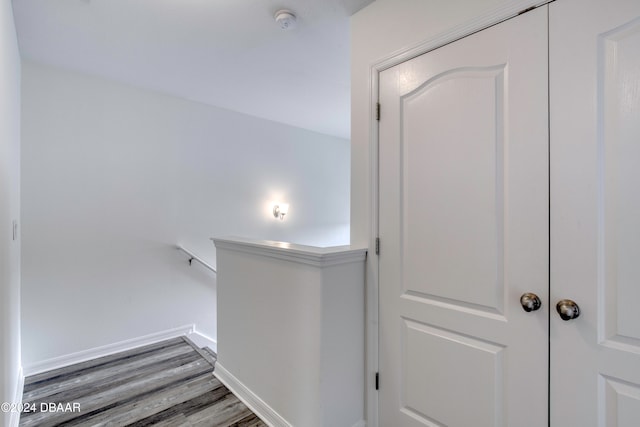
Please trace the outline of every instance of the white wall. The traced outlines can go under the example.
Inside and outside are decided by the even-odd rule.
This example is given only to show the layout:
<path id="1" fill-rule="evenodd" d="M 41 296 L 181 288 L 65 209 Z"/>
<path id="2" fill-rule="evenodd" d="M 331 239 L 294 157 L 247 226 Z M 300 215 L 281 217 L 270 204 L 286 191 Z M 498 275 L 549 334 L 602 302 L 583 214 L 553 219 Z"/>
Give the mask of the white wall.
<path id="1" fill-rule="evenodd" d="M 11 4 L 11 0 L 1 0 L 0 5 L 0 403 L 14 401 L 19 381 L 20 365 L 20 239 L 13 240 L 13 220 L 18 220 L 20 216 L 20 60 Z M 0 416 L 0 425 L 9 425 L 10 413 L 2 412 Z"/>
<path id="2" fill-rule="evenodd" d="M 322 245 L 346 244 L 349 240 L 349 185 L 350 153 L 347 141 L 107 81 L 26 62 L 23 66 L 23 155 L 22 167 L 23 197 L 23 345 L 24 365 L 192 323 L 204 334 L 216 338 L 216 305 L 215 276 L 195 264 L 190 269 L 184 256 L 172 248 L 178 242 L 215 263 L 215 249 L 209 237 L 231 235 Z M 273 218 L 269 201 L 280 199 L 290 203 L 290 212 L 283 222 Z"/>

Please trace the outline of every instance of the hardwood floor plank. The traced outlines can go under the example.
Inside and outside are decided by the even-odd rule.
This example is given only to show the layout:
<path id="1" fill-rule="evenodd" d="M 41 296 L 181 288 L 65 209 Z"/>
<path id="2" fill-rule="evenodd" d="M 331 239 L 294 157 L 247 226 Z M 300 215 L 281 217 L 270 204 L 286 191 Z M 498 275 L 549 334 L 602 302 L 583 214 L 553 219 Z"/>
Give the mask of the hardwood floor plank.
<path id="1" fill-rule="evenodd" d="M 132 381 L 80 398 L 75 401 L 80 404 L 83 412 L 91 412 L 112 404 L 129 401 L 147 393 L 164 389 L 170 384 L 189 379 L 202 374 L 211 374 L 211 368 L 208 362 L 200 358 L 186 365 L 167 370 Z M 75 418 L 77 414 L 68 412 L 42 413 L 38 412 L 25 417 L 24 426 L 38 425 L 46 419 L 52 425 Z"/>
<path id="2" fill-rule="evenodd" d="M 230 427 L 268 427 L 259 417 L 252 413 L 251 414 L 239 421 L 229 426 Z"/>
<path id="3" fill-rule="evenodd" d="M 185 382 L 179 386 L 172 389 L 150 394 L 141 399 L 133 401 L 110 408 L 105 411 L 98 412 L 86 418 L 75 420 L 65 425 L 69 426 L 88 427 L 96 427 L 107 426 L 111 427 L 124 426 L 128 426 L 139 421 L 159 413 L 173 406 L 220 387 L 220 383 L 211 373 L 204 374 Z"/>
<path id="4" fill-rule="evenodd" d="M 226 387 L 219 383 L 217 387 L 211 391 L 202 394 L 194 398 L 177 405 L 175 405 L 168 409 L 133 424 L 129 427 L 142 427 L 151 425 L 155 426 L 158 422 L 173 419 L 175 416 L 179 418 L 188 416 L 198 412 L 216 403 L 231 393 Z"/>
<path id="5" fill-rule="evenodd" d="M 161 421 L 159 421 L 154 424 L 149 424 L 155 427 L 191 427 L 191 424 L 187 421 L 185 416 L 183 414 L 179 414 L 176 418 L 169 419 Z"/>
<path id="6" fill-rule="evenodd" d="M 135 385 L 137 381 L 143 381 L 150 378 L 155 378 L 156 375 L 172 371 L 200 360 L 196 353 L 193 352 L 180 356 L 172 360 L 168 360 L 154 363 L 137 370 L 122 372 L 103 379 L 99 381 L 86 383 L 78 387 L 67 390 L 42 399 L 46 401 L 61 402 L 74 402 L 79 400 L 88 395 L 93 395 L 99 392 L 110 390 L 122 386 Z M 204 365 L 202 370 L 208 370 Z"/>
<path id="7" fill-rule="evenodd" d="M 212 350 L 212 349 L 208 347 L 204 347 L 203 350 L 209 353 L 213 358 L 217 360 L 217 353 Z"/>
<path id="8" fill-rule="evenodd" d="M 90 360 L 76 364 L 37 374 L 30 376 L 25 379 L 25 389 L 27 390 L 35 384 L 39 382 L 48 380 L 60 376 L 67 375 L 75 371 L 88 369 L 100 366 L 110 362 L 131 357 L 143 357 L 147 353 L 162 350 L 175 345 L 182 345 L 184 342 L 181 337 L 175 338 L 151 344 L 126 351 Z"/>
<path id="9" fill-rule="evenodd" d="M 215 368 L 215 365 L 216 359 L 214 358 L 206 351 L 197 346 L 194 342 L 187 337 L 183 335 L 183 340 L 188 344 L 206 360 L 211 364 L 212 368 Z"/>
<path id="10" fill-rule="evenodd" d="M 168 348 L 154 357 L 134 358 L 123 359 L 116 363 L 112 363 L 98 370 L 83 371 L 69 375 L 59 376 L 57 381 L 48 381 L 39 388 L 34 388 L 24 393 L 23 402 L 35 402 L 42 401 L 45 397 L 49 401 L 70 401 L 85 394 L 89 389 L 104 388 L 111 384 L 166 368 L 185 360 L 189 362 L 195 360 L 198 356 L 189 346 L 176 346 Z"/>
<path id="11" fill-rule="evenodd" d="M 226 427 L 242 419 L 251 414 L 250 410 L 233 394 L 228 394 L 225 398 L 213 405 L 205 409 L 187 417 L 187 421 L 194 426 L 214 426 Z"/>
<path id="12" fill-rule="evenodd" d="M 40 403 L 80 404 L 80 412 L 63 412 L 47 411 L 22 414 L 19 426 L 27 427 L 79 426 L 83 427 L 110 426 L 144 427 L 148 426 L 183 427 L 205 426 L 210 427 L 266 427 L 265 423 L 254 414 L 212 374 L 216 356 L 210 349 L 199 349 L 188 339 L 176 338 L 28 377 L 22 402 L 35 402 L 38 409 Z"/>

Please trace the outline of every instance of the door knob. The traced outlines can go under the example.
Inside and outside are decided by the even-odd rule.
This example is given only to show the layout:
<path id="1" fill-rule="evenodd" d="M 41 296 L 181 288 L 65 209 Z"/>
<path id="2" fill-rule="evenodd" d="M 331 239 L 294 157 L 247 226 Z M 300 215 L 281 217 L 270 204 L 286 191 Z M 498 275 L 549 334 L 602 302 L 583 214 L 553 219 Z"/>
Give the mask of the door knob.
<path id="1" fill-rule="evenodd" d="M 533 293 L 524 293 L 520 298 L 520 302 L 523 308 L 526 312 L 537 311 L 542 305 L 541 301 L 537 295 Z"/>
<path id="2" fill-rule="evenodd" d="M 565 321 L 577 318 L 580 314 L 580 310 L 578 305 L 573 301 L 569 299 L 563 299 L 558 302 L 556 306 L 557 311 L 561 318 Z"/>

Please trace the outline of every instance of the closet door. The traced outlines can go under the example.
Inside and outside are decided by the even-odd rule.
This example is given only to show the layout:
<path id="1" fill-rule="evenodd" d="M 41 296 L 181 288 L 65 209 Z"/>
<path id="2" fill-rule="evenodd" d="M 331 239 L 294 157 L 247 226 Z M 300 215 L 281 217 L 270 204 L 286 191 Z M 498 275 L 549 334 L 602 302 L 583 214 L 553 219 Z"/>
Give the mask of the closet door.
<path id="1" fill-rule="evenodd" d="M 551 223 L 551 297 L 553 304 L 564 299 L 572 300 L 580 307 L 579 317 L 564 322 L 553 309 L 551 320 L 550 418 L 552 427 L 568 426 L 637 427 L 640 423 L 640 0 L 558 0 L 550 5 L 550 47 Z"/>
<path id="2" fill-rule="evenodd" d="M 380 212 L 379 298 L 380 426 L 418 426 L 483 427 L 498 426 L 539 427 L 548 424 L 548 166 L 547 7 L 542 7 L 384 71 L 380 76 Z M 535 297 L 535 293 L 542 302 L 541 308 L 534 305 Z"/>

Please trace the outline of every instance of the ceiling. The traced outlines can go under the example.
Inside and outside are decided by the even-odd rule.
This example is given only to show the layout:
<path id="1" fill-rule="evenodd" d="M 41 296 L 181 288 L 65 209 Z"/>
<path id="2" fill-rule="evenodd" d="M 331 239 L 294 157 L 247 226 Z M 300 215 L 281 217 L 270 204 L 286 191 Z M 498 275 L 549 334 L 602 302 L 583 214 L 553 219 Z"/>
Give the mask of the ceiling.
<path id="1" fill-rule="evenodd" d="M 349 16 L 374 0 L 14 0 L 13 5 L 20 49 L 24 59 L 98 76 L 314 131 L 348 139 L 350 135 L 350 91 Z M 284 8 L 292 10 L 298 17 L 296 29 L 284 31 L 274 22 L 273 13 Z"/>

